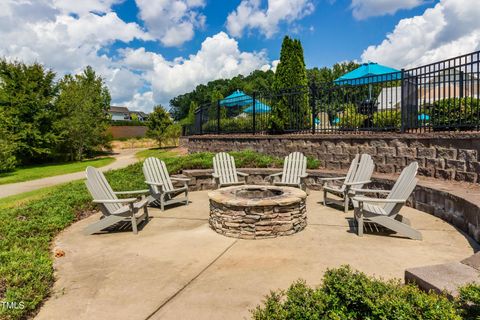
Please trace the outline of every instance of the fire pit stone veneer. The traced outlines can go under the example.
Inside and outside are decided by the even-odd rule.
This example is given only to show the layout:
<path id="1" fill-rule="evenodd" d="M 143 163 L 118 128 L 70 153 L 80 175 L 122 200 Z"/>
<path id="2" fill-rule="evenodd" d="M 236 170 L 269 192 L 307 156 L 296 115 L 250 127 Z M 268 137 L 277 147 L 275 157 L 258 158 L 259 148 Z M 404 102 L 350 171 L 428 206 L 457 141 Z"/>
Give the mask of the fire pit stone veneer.
<path id="1" fill-rule="evenodd" d="M 218 233 L 226 236 L 244 239 L 259 239 L 290 235 L 303 230 L 307 224 L 307 220 L 305 200 L 307 196 L 305 192 L 297 188 L 272 186 L 243 185 L 218 189 L 209 193 L 210 203 L 210 214 L 209 223 L 212 229 Z"/>

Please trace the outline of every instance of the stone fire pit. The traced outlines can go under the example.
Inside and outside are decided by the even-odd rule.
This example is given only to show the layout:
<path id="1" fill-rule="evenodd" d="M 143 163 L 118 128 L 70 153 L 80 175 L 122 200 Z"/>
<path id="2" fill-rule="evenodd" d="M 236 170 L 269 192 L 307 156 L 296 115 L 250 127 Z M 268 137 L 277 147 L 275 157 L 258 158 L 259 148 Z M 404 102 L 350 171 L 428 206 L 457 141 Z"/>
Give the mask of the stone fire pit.
<path id="1" fill-rule="evenodd" d="M 305 192 L 297 188 L 272 186 L 242 185 L 218 189 L 209 193 L 210 203 L 210 214 L 209 223 L 212 229 L 225 236 L 246 239 L 258 239 L 289 235 L 303 230 L 307 224 L 306 208 L 305 201 L 307 196 Z"/>

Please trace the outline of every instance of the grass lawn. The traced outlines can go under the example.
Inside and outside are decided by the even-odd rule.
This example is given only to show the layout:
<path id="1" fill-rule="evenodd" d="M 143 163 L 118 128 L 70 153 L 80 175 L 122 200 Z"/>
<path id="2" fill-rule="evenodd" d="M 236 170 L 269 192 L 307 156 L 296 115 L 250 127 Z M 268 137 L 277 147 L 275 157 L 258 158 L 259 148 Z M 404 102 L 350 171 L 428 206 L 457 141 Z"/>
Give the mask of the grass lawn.
<path id="1" fill-rule="evenodd" d="M 139 159 L 143 160 L 149 157 L 156 157 L 160 159 L 179 156 L 178 152 L 173 148 L 152 148 L 144 150 L 143 150 L 136 153 L 136 157 Z"/>
<path id="2" fill-rule="evenodd" d="M 101 167 L 105 166 L 116 160 L 112 157 L 107 157 L 103 158 L 82 161 L 54 164 L 47 164 L 27 166 L 17 168 L 14 172 L 2 173 L 0 175 L 0 185 L 5 184 L 33 180 L 53 176 L 60 175 L 82 171 L 88 166 Z"/>

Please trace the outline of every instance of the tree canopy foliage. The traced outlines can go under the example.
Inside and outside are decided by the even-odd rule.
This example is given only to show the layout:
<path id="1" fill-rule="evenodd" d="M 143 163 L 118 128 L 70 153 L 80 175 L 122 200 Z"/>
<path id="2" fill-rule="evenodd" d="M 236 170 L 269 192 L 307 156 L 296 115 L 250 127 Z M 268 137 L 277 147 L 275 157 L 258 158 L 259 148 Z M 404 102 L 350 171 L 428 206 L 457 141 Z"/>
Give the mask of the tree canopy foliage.
<path id="1" fill-rule="evenodd" d="M 155 106 L 153 112 L 149 116 L 147 123 L 147 136 L 156 139 L 160 147 L 164 139 L 171 138 L 166 136 L 167 133 L 171 135 L 171 132 L 167 131 L 167 128 L 171 126 L 173 122 L 169 114 L 162 105 Z"/>
<path id="2" fill-rule="evenodd" d="M 74 76 L 67 75 L 59 81 L 55 81 L 56 74 L 37 63 L 29 64 L 0 60 L 0 158 L 1 162 L 0 171 L 12 170 L 16 164 L 23 164 L 40 163 L 55 160 L 79 160 L 99 146 L 107 143 L 106 128 L 108 121 L 108 110 L 110 103 L 110 95 L 101 78 L 97 76 L 91 67 L 87 67 L 82 74 Z"/>

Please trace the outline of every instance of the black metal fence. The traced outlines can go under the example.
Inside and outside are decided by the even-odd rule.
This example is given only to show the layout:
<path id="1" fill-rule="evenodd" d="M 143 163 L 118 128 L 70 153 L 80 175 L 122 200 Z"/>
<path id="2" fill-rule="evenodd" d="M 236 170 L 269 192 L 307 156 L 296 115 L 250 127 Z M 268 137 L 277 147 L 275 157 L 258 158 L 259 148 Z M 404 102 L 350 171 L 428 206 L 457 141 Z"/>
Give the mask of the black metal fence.
<path id="1" fill-rule="evenodd" d="M 252 94 L 201 105 L 195 112 L 195 123 L 185 129 L 184 134 L 223 134 L 238 133 L 258 134 L 281 133 L 365 133 L 379 131 L 414 132 L 471 130 L 479 131 L 480 125 L 480 105 L 478 97 L 480 90 L 480 51 L 411 69 L 403 69 L 399 72 L 356 79 L 334 84 L 328 83 L 308 88 L 294 88 L 278 92 L 256 92 Z"/>

